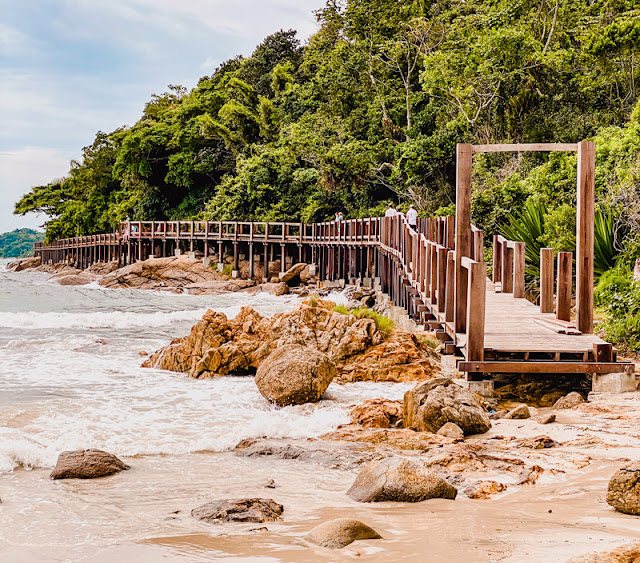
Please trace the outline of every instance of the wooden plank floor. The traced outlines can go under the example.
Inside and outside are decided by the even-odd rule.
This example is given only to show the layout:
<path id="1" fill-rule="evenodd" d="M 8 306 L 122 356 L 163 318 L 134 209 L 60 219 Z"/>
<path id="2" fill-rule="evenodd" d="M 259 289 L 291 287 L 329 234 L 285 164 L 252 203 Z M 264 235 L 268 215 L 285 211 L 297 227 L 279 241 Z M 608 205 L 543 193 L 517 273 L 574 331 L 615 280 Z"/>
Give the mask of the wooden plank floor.
<path id="1" fill-rule="evenodd" d="M 534 322 L 535 318 L 555 319 L 555 313 L 540 313 L 540 308 L 523 298 L 514 299 L 513 294 L 503 293 L 496 293 L 494 284 L 487 279 L 485 330 L 485 349 L 500 351 L 529 352 L 591 352 L 595 343 L 601 344 L 606 342 L 594 334 L 568 335 L 558 333 Z"/>

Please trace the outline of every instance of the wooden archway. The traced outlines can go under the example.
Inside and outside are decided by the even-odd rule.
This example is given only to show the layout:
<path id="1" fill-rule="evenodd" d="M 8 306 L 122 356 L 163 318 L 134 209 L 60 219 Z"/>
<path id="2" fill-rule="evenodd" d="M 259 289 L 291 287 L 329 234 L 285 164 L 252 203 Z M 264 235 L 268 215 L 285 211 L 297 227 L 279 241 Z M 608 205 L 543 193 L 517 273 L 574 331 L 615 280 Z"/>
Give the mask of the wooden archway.
<path id="1" fill-rule="evenodd" d="M 463 257 L 471 256 L 471 195 L 472 159 L 474 154 L 493 152 L 577 152 L 576 271 L 576 318 L 578 331 L 589 334 L 593 332 L 594 235 L 595 189 L 595 142 L 584 141 L 575 144 L 555 143 L 523 144 L 497 144 L 481 145 L 457 144 L 456 183 L 456 237 L 455 288 L 456 310 L 455 327 L 456 332 L 464 332 L 466 320 L 465 313 L 467 308 L 465 291 L 468 281 L 468 271 L 460 265 Z"/>

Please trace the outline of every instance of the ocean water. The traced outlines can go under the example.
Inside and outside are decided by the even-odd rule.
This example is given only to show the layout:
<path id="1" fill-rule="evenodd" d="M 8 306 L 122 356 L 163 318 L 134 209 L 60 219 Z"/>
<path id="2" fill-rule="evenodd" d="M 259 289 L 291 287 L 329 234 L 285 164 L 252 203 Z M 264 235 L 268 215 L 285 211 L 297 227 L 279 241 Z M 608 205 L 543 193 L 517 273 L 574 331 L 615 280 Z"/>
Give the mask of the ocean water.
<path id="1" fill-rule="evenodd" d="M 61 451 L 85 448 L 100 448 L 120 456 L 154 456 L 227 451 L 243 439 L 253 437 L 301 438 L 318 436 L 348 421 L 349 406 L 372 397 L 400 398 L 407 387 L 400 384 L 359 383 L 342 386 L 333 384 L 319 404 L 277 408 L 269 404 L 259 393 L 251 377 L 226 377 L 197 381 L 182 374 L 139 367 L 145 356 L 179 336 L 184 336 L 209 307 L 233 317 L 248 304 L 265 316 L 292 309 L 298 302 L 296 297 L 251 296 L 241 293 L 218 296 L 192 296 L 140 290 L 105 290 L 96 285 L 72 287 L 49 283 L 47 274 L 32 272 L 11 273 L 5 269 L 6 260 L 0 263 L 0 472 L 10 472 L 18 468 L 51 468 Z"/>

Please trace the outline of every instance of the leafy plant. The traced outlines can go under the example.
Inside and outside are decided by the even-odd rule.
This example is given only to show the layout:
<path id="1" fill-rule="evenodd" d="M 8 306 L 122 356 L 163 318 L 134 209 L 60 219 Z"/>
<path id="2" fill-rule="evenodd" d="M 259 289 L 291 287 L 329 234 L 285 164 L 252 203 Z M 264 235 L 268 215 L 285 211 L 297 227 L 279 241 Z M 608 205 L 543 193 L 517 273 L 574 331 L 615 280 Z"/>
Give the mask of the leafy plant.
<path id="1" fill-rule="evenodd" d="M 378 329 L 383 335 L 385 338 L 390 335 L 395 325 L 393 321 L 387 317 L 383 316 L 368 308 L 360 307 L 350 309 L 342 305 L 336 305 L 333 310 L 335 312 L 347 315 L 352 315 L 359 319 L 366 318 L 374 320 Z"/>

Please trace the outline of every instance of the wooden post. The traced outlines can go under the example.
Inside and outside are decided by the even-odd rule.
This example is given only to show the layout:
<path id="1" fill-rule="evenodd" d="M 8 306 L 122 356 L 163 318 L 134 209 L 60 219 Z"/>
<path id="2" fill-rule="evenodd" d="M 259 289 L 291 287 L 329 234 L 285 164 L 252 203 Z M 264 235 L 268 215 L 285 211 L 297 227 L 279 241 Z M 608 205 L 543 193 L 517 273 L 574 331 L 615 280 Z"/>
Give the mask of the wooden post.
<path id="1" fill-rule="evenodd" d="M 496 283 L 501 281 L 502 265 L 502 257 L 501 244 L 499 241 L 498 235 L 493 235 L 493 251 L 492 274 L 492 281 Z"/>
<path id="2" fill-rule="evenodd" d="M 540 251 L 540 313 L 552 313 L 554 309 L 554 252 L 552 248 L 542 248 Z"/>
<path id="3" fill-rule="evenodd" d="M 253 242 L 250 242 L 248 246 L 249 248 L 249 279 L 253 279 L 254 277 L 254 253 Z M 207 244 L 205 240 L 205 248 Z"/>
<path id="4" fill-rule="evenodd" d="M 468 287 L 467 314 L 467 361 L 484 361 L 484 355 L 485 304 L 486 294 L 486 263 L 474 262 L 470 264 Z"/>
<path id="5" fill-rule="evenodd" d="M 556 310 L 556 316 L 558 320 L 571 321 L 572 266 L 572 252 L 559 252 L 557 258 L 557 287 Z"/>
<path id="6" fill-rule="evenodd" d="M 447 249 L 444 247 L 439 247 L 437 253 L 437 269 L 438 273 L 437 286 L 437 304 L 438 312 L 445 312 L 446 285 L 447 267 Z"/>
<path id="7" fill-rule="evenodd" d="M 502 275 L 502 293 L 509 293 L 513 292 L 513 276 L 514 254 L 514 249 L 505 244 L 503 246 L 504 254 L 503 252 Z"/>
<path id="8" fill-rule="evenodd" d="M 455 283 L 454 279 L 455 275 L 455 253 L 453 250 L 449 250 L 447 254 L 447 264 L 446 285 L 445 300 L 446 298 L 445 309 L 445 322 L 452 322 L 454 319 L 454 293 Z"/>
<path id="9" fill-rule="evenodd" d="M 577 206 L 576 237 L 576 320 L 577 328 L 583 333 L 593 333 L 593 292 L 594 270 L 594 234 L 595 178 L 595 142 L 579 142 L 578 146 L 577 161 Z"/>
<path id="10" fill-rule="evenodd" d="M 473 259 L 478 262 L 484 262 L 484 258 L 483 254 L 484 248 L 484 238 L 483 231 L 479 230 L 473 232 Z"/>
<path id="11" fill-rule="evenodd" d="M 465 331 L 466 325 L 468 272 L 461 264 L 461 258 L 470 256 L 471 242 L 471 205 L 472 153 L 472 144 L 457 144 L 456 174 L 456 206 L 455 239 L 456 262 L 455 273 L 455 309 L 454 324 L 456 333 Z"/>
<path id="12" fill-rule="evenodd" d="M 523 242 L 516 242 L 514 250 L 513 286 L 514 298 L 525 298 L 525 276 L 526 254 L 526 244 Z"/>

